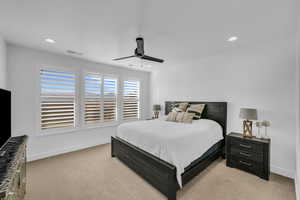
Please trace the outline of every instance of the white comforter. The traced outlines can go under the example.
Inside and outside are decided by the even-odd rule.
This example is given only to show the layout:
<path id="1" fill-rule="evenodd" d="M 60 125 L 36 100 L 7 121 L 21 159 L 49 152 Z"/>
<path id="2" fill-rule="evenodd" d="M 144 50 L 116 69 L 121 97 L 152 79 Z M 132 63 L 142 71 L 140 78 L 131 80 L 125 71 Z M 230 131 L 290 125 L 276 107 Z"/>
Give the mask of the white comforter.
<path id="1" fill-rule="evenodd" d="M 167 162 L 177 167 L 177 180 L 179 185 L 182 186 L 181 175 L 184 171 L 184 168 L 207 151 L 210 147 L 220 140 L 223 139 L 221 126 L 215 121 L 203 119 L 199 120 L 193 120 L 193 124 L 171 122 L 160 119 L 155 120 L 139 121 L 125 123 L 120 125 L 117 130 L 117 137 L 118 137 L 136 146 L 145 151 L 154 155 Z"/>

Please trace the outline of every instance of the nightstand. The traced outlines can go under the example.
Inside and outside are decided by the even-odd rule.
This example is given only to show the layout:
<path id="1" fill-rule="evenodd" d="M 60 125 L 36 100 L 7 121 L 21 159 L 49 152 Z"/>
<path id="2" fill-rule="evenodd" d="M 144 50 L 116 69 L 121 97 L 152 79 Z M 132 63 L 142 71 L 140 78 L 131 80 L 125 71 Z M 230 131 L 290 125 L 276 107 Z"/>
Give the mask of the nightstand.
<path id="1" fill-rule="evenodd" d="M 258 176 L 265 180 L 269 180 L 270 170 L 270 139 L 261 139 L 254 137 L 251 138 L 245 137 L 241 134 L 237 133 L 231 133 L 226 136 L 226 151 L 227 163 L 226 161 L 227 166 L 240 169 Z"/>

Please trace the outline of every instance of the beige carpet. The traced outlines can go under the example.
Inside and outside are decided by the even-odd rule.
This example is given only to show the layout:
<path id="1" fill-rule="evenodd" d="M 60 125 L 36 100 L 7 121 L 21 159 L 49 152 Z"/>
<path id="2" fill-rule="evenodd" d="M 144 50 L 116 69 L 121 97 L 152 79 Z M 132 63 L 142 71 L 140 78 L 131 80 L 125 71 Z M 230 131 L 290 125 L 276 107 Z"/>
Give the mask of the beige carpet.
<path id="1" fill-rule="evenodd" d="M 141 178 L 116 159 L 110 158 L 110 145 L 102 145 L 97 147 L 70 153 L 29 163 L 28 168 L 28 179 L 26 200 L 142 200 L 165 200 L 166 198 L 148 184 Z M 269 200 L 295 200 L 295 195 L 293 180 L 284 177 L 272 174 L 270 181 L 265 181 L 257 177 L 239 170 L 226 167 L 224 160 L 219 159 L 184 187 L 184 189 L 178 192 L 177 196 L 179 200 Z"/>

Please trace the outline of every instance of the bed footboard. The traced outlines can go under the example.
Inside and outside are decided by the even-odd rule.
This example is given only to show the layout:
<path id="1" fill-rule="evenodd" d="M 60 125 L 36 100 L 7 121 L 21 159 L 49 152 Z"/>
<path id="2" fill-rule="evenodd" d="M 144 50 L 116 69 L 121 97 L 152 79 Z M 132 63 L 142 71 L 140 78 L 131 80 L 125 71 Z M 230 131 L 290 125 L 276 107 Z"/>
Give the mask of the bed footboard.
<path id="1" fill-rule="evenodd" d="M 168 200 L 176 200 L 176 193 L 179 188 L 176 178 L 176 167 L 148 153 L 134 146 L 119 138 L 111 137 L 111 156 L 116 157 L 142 177 L 148 182 L 162 193 L 167 196 Z"/>

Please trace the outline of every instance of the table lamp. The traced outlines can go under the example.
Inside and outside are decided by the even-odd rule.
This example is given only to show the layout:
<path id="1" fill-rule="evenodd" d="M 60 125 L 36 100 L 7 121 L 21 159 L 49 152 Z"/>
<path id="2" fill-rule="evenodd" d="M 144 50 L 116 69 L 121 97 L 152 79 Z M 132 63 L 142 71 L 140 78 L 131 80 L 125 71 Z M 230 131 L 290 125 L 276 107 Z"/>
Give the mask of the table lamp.
<path id="1" fill-rule="evenodd" d="M 239 118 L 244 119 L 243 124 L 243 136 L 246 137 L 252 137 L 252 121 L 250 120 L 257 120 L 257 111 L 256 109 L 246 108 L 241 108 L 240 111 Z"/>
<path id="2" fill-rule="evenodd" d="M 161 111 L 161 106 L 158 104 L 154 104 L 153 106 L 154 118 L 157 119 L 159 115 L 159 111 Z"/>

